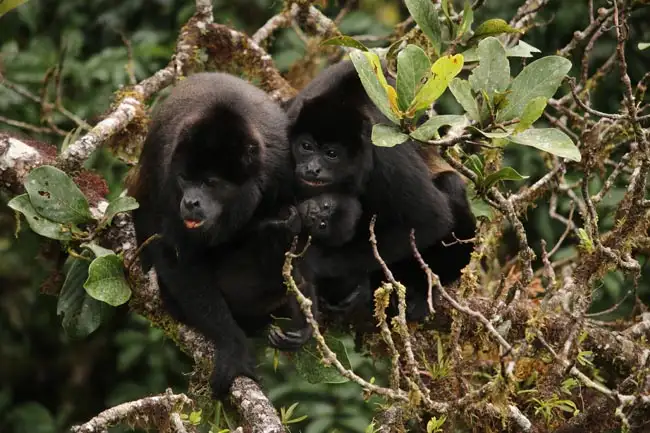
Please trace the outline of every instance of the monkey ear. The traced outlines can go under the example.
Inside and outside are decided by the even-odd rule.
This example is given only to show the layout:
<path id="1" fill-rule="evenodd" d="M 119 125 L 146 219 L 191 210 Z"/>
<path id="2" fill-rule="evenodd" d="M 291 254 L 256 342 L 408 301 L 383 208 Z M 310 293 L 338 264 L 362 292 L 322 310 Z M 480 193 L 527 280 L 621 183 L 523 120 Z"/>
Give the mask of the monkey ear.
<path id="1" fill-rule="evenodd" d="M 285 101 L 280 101 L 279 104 L 280 106 L 285 112 L 289 110 L 289 109 L 296 99 L 295 95 L 294 97 L 291 98 Z"/>

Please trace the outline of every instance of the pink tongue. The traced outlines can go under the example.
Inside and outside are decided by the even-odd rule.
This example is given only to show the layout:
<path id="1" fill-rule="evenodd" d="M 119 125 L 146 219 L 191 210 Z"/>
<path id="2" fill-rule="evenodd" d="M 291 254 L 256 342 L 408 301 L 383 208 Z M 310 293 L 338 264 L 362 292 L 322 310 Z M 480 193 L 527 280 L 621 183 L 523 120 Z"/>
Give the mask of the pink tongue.
<path id="1" fill-rule="evenodd" d="M 189 229 L 193 229 L 198 227 L 201 223 L 200 221 L 192 220 L 184 220 L 184 222 L 185 226 Z"/>

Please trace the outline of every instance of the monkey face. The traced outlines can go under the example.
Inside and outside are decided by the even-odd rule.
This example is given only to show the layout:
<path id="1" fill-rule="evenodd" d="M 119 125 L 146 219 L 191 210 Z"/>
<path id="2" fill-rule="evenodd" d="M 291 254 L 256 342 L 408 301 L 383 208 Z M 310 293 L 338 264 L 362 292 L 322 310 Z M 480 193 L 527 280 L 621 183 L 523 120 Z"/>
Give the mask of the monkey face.
<path id="1" fill-rule="evenodd" d="M 309 134 L 301 134 L 292 141 L 292 150 L 295 163 L 295 173 L 299 188 L 310 195 L 335 191 L 353 175 L 354 167 L 345 149 L 341 144 L 333 142 L 320 142 L 316 140 Z"/>
<path id="2" fill-rule="evenodd" d="M 218 226 L 219 219 L 222 215 L 224 209 L 232 199 L 236 197 L 239 190 L 239 186 L 215 176 L 200 176 L 197 178 L 189 178 L 182 175 L 178 175 L 178 183 L 180 190 L 179 214 L 185 228 L 192 231 L 208 231 Z"/>
<path id="3" fill-rule="evenodd" d="M 329 194 L 325 193 L 306 200 L 299 204 L 298 209 L 301 218 L 303 230 L 310 235 L 315 242 L 330 246 L 340 246 L 350 241 L 354 236 L 357 223 L 361 216 L 362 211 L 359 202 L 354 197 L 337 194 Z"/>

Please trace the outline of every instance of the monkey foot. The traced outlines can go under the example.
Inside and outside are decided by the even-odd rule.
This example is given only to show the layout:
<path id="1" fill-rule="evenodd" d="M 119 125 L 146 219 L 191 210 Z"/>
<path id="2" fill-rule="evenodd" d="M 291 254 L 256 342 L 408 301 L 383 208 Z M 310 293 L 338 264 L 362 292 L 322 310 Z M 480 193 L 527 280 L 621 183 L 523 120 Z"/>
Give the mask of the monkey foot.
<path id="1" fill-rule="evenodd" d="M 307 326 L 299 330 L 284 331 L 278 327 L 274 326 L 269 330 L 268 339 L 270 346 L 283 351 L 296 351 L 308 341 L 312 334 L 312 330 L 310 326 Z"/>

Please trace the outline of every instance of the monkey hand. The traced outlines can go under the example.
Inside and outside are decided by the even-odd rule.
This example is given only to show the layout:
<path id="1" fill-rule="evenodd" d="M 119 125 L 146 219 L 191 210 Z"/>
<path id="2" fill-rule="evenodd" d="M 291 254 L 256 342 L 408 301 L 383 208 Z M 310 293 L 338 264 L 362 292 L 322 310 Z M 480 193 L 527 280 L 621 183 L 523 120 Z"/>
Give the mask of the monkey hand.
<path id="1" fill-rule="evenodd" d="M 258 225 L 258 230 L 267 230 L 269 229 L 286 233 L 292 237 L 298 235 L 302 229 L 302 225 L 301 218 L 295 206 L 287 206 L 278 213 L 277 217 L 264 219 Z"/>
<path id="2" fill-rule="evenodd" d="M 283 210 L 283 215 L 286 214 L 284 218 L 285 223 L 287 229 L 292 236 L 296 236 L 301 232 L 302 228 L 302 223 L 300 215 L 296 207 L 294 206 L 289 206 Z"/>
<path id="3" fill-rule="evenodd" d="M 241 376 L 245 376 L 257 381 L 258 379 L 255 373 L 255 362 L 251 354 L 245 348 L 243 353 L 237 353 L 217 347 L 215 349 L 214 366 L 212 374 L 210 379 L 210 383 L 214 399 L 223 400 L 228 396 L 232 384 L 236 377 Z"/>
<path id="4" fill-rule="evenodd" d="M 309 339 L 313 332 L 312 327 L 308 325 L 303 328 L 296 330 L 284 331 L 280 328 L 273 325 L 269 331 L 268 340 L 271 347 L 284 351 L 296 351 L 302 347 Z"/>

